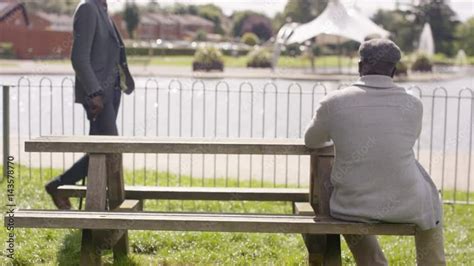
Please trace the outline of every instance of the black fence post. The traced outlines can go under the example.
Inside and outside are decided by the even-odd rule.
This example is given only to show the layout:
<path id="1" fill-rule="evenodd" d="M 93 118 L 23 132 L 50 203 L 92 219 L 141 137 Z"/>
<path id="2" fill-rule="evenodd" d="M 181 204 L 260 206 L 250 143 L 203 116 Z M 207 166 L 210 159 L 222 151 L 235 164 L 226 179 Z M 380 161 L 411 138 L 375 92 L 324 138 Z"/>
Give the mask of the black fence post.
<path id="1" fill-rule="evenodd" d="M 3 173 L 1 180 L 4 178 L 6 179 L 8 175 L 8 163 L 9 153 L 10 137 L 9 132 L 10 134 L 9 125 L 10 127 L 9 118 L 9 110 L 10 112 L 9 103 L 9 99 L 10 99 L 9 95 L 10 87 L 8 86 L 3 86 L 3 141 Z"/>

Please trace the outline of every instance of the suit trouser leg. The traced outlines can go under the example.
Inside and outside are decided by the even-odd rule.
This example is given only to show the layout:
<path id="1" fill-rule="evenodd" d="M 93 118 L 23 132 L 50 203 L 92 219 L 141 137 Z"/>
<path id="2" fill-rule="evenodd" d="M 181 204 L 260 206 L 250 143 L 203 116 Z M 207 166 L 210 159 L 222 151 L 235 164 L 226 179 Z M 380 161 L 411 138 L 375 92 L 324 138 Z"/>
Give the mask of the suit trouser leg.
<path id="1" fill-rule="evenodd" d="M 379 266 L 387 266 L 388 264 L 383 252 L 378 243 L 376 236 L 370 235 L 344 235 L 345 240 L 351 251 L 355 260 L 357 265 L 362 266 L 370 265 Z"/>
<path id="2" fill-rule="evenodd" d="M 422 230 L 416 232 L 415 237 L 417 260 L 417 265 L 422 266 L 431 266 L 446 265 L 444 246 L 443 226 L 439 225 L 432 229 L 421 231 Z"/>
<path id="3" fill-rule="evenodd" d="M 415 239 L 417 259 L 417 265 L 422 266 L 442 266 L 446 264 L 444 249 L 444 241 L 442 224 L 437 227 L 426 231 L 418 230 L 415 235 Z M 383 252 L 380 247 L 375 236 L 353 235 L 344 235 L 344 236 L 358 266 L 371 265 L 388 265 L 388 263 L 384 256 Z"/>
<path id="4" fill-rule="evenodd" d="M 91 120 L 89 113 L 87 116 L 89 119 L 90 124 L 90 128 L 89 135 L 118 135 L 118 130 L 116 124 L 116 120 L 120 104 L 121 93 L 120 90 L 115 90 L 114 100 L 104 105 L 104 109 L 97 117 L 95 121 Z M 85 178 L 87 175 L 89 159 L 89 155 L 85 155 L 79 160 L 70 168 L 61 175 L 51 182 L 54 182 L 56 186 L 67 185 L 72 185 L 81 180 Z M 88 112 L 88 107 L 84 105 L 86 112 Z"/>

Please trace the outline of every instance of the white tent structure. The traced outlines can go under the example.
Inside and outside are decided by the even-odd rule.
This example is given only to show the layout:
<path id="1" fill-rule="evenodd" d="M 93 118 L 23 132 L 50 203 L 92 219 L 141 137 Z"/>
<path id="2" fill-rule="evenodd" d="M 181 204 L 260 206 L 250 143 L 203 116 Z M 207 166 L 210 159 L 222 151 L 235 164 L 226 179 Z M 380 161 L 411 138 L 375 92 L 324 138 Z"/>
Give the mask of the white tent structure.
<path id="1" fill-rule="evenodd" d="M 287 44 L 298 43 L 302 43 L 308 40 L 321 35 L 332 35 L 359 42 L 363 42 L 368 36 L 388 37 L 390 33 L 373 22 L 354 8 L 347 8 L 338 0 L 331 0 L 328 4 L 327 8 L 319 16 L 309 23 L 303 24 L 294 29 L 293 34 L 287 39 Z"/>
<path id="2" fill-rule="evenodd" d="M 425 23 L 422 32 L 420 36 L 418 52 L 422 53 L 430 57 L 434 55 L 435 50 L 435 46 L 432 31 L 430 25 L 427 23 Z"/>

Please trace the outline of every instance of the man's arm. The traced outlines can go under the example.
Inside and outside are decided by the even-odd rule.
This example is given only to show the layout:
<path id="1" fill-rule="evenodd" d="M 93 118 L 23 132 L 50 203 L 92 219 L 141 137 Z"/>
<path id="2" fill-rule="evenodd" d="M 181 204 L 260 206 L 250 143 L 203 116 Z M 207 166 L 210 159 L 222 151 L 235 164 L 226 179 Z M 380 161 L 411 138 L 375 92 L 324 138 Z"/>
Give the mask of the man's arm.
<path id="1" fill-rule="evenodd" d="M 74 16 L 74 30 L 73 35 L 74 39 L 72 49 L 71 59 L 73 67 L 79 80 L 80 80 L 87 95 L 95 95 L 103 91 L 95 74 L 92 68 L 90 57 L 91 57 L 91 51 L 94 38 L 97 21 L 97 13 L 95 12 L 94 7 L 87 3 L 83 3 L 77 9 Z"/>
<path id="2" fill-rule="evenodd" d="M 305 145 L 310 148 L 318 148 L 325 145 L 330 139 L 328 129 L 328 113 L 326 105 L 326 102 L 322 101 L 314 116 L 305 133 Z"/>

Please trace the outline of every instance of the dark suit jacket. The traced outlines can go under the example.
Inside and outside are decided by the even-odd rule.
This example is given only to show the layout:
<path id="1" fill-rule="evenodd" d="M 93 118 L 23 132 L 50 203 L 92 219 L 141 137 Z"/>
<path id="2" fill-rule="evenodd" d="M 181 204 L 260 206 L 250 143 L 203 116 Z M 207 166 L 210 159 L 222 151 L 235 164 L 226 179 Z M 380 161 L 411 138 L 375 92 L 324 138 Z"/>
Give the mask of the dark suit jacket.
<path id="1" fill-rule="evenodd" d="M 123 90 L 126 94 L 131 94 L 135 87 L 133 79 L 130 74 L 128 69 L 124 45 L 121 37 L 113 24 L 110 20 L 104 8 L 100 5 L 98 0 L 83 0 L 78 6 L 74 15 L 74 29 L 73 36 L 74 38 L 71 57 L 72 64 L 76 74 L 75 93 L 75 102 L 85 104 L 87 100 L 87 96 L 95 93 L 101 91 L 104 97 L 104 103 L 110 102 L 113 97 L 113 91 L 118 85 L 117 80 L 119 76 L 119 65 L 123 71 L 122 84 L 128 85 Z"/>

